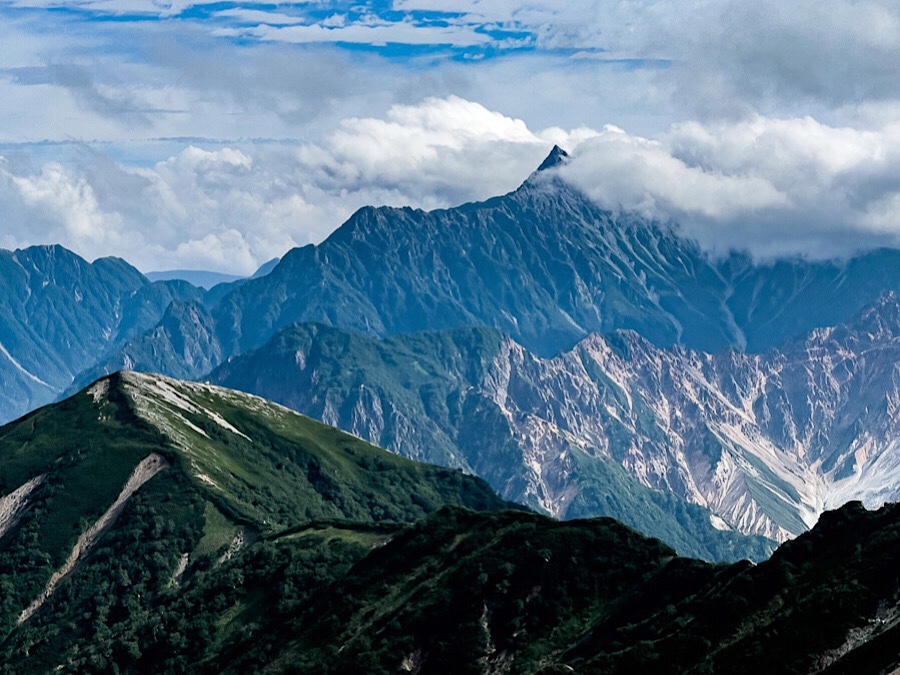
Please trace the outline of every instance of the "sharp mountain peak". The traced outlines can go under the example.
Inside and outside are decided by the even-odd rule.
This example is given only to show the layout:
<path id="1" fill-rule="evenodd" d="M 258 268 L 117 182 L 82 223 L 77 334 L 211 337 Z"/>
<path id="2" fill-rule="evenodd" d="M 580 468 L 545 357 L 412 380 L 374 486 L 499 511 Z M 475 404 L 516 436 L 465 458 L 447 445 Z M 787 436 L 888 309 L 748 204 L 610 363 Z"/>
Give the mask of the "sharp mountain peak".
<path id="1" fill-rule="evenodd" d="M 539 172 L 545 171 L 567 163 L 570 159 L 570 155 L 558 145 L 554 145 L 551 151 L 541 164 L 539 166 L 536 171 Z"/>

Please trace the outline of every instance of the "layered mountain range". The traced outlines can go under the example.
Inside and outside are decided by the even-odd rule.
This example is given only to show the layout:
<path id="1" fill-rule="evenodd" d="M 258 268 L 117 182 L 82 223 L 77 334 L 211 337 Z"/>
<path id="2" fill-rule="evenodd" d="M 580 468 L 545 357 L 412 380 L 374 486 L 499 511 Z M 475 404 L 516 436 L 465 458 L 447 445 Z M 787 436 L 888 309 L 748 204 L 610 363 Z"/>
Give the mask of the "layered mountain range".
<path id="1" fill-rule="evenodd" d="M 55 246 L 6 254 L 1 364 L 9 378 L 1 413 L 6 420 L 57 396 L 73 393 L 102 375 L 123 369 L 159 372 L 181 378 L 208 378 L 268 396 L 406 455 L 482 474 L 502 494 L 560 517 L 614 515 L 643 528 L 645 524 L 622 514 L 642 511 L 621 494 L 672 512 L 689 503 L 712 511 L 681 520 L 781 541 L 804 531 L 826 507 L 854 497 L 873 505 L 893 497 L 893 369 L 871 367 L 875 352 L 889 354 L 894 334 L 892 318 L 866 342 L 863 309 L 882 317 L 894 296 L 873 307 L 883 293 L 900 290 L 900 251 L 878 250 L 840 261 L 755 261 L 741 254 L 712 259 L 673 225 L 605 211 L 558 176 L 556 169 L 566 156 L 558 148 L 520 188 L 499 198 L 439 211 L 367 207 L 359 211 L 320 245 L 291 250 L 266 275 L 202 291 L 182 282 L 150 282 L 124 262 L 104 259 L 90 264 Z M 334 353 L 334 364 L 303 342 L 333 341 L 324 327 L 353 332 L 352 345 L 365 345 L 351 367 L 348 351 Z M 400 362 L 408 372 L 426 371 L 427 379 L 392 372 Z M 298 322 L 322 324 L 308 340 Z M 443 331 L 437 338 L 408 335 L 422 330 Z M 702 546 L 689 553 L 718 557 Z M 677 531 L 655 518 L 658 530 Z M 663 504 L 660 493 L 677 499 Z"/>
<path id="2" fill-rule="evenodd" d="M 42 408 L 0 430 L 0 672 L 232 673 L 561 672 L 612 673 L 885 673 L 898 666 L 900 517 L 896 504 L 869 513 L 856 502 L 824 515 L 815 528 L 781 547 L 766 562 L 716 565 L 677 556 L 673 550 L 610 519 L 558 521 L 516 508 L 494 495 L 483 481 L 454 470 L 409 461 L 262 399 L 210 385 L 131 372 L 105 377 L 63 402 Z"/>
<path id="3" fill-rule="evenodd" d="M 322 244 L 295 249 L 254 276 L 204 290 L 178 280 L 152 282 L 121 259 L 86 261 L 56 245 L 0 253 L 0 411 L 0 430 L 0 672 L 607 673 L 886 673 L 898 669 L 900 512 L 889 502 L 900 498 L 900 251 L 879 250 L 840 261 L 755 261 L 741 254 L 712 259 L 671 224 L 604 211 L 557 175 L 566 154 L 557 149 L 517 191 L 487 201 L 436 211 L 363 208 Z"/>
<path id="4" fill-rule="evenodd" d="M 806 337 L 760 355 L 726 350 L 711 354 L 681 348 L 663 350 L 631 331 L 591 336 L 552 359 L 542 359 L 496 331 L 470 328 L 376 340 L 321 325 L 298 325 L 282 332 L 264 347 L 229 361 L 211 373 L 210 380 L 271 398 L 405 455 L 464 468 L 486 478 L 501 494 L 562 518 L 610 514 L 645 531 L 653 531 L 624 513 L 604 510 L 604 495 L 628 493 L 626 485 L 610 490 L 609 459 L 642 484 L 710 508 L 716 526 L 785 541 L 812 526 L 822 511 L 856 499 L 874 508 L 900 497 L 900 406 L 900 298 L 890 293 L 843 326 L 815 330 Z"/>
<path id="5" fill-rule="evenodd" d="M 175 299 L 196 300 L 202 297 L 202 291 L 182 281 L 151 283 L 137 270 L 120 259 L 104 258 L 90 263 L 58 245 L 0 252 L 0 376 L 4 385 L 0 394 L 0 419 L 7 421 L 57 398 L 87 366 L 96 362 L 99 356 L 121 346 L 131 338 L 153 328 L 161 319 L 167 306 Z"/>
<path id="6" fill-rule="evenodd" d="M 604 210 L 556 175 L 555 168 L 567 158 L 556 148 L 545 163 L 518 190 L 489 200 L 431 212 L 406 208 L 364 207 L 322 243 L 290 250 L 269 273 L 234 286 L 219 286 L 178 313 L 185 326 L 161 325 L 115 351 L 100 355 L 75 385 L 87 385 L 95 375 L 131 365 L 152 370 L 201 377 L 207 364 L 191 365 L 171 335 L 196 336 L 197 342 L 215 344 L 216 361 L 261 346 L 279 329 L 296 322 L 318 322 L 380 337 L 418 331 L 477 326 L 496 328 L 539 356 L 552 356 L 591 333 L 631 329 L 661 348 L 677 344 L 709 352 L 731 346 L 753 353 L 775 346 L 817 327 L 840 324 L 888 290 L 900 290 L 900 251 L 883 249 L 841 261 L 811 262 L 797 259 L 757 263 L 741 254 L 713 260 L 673 225 Z"/>

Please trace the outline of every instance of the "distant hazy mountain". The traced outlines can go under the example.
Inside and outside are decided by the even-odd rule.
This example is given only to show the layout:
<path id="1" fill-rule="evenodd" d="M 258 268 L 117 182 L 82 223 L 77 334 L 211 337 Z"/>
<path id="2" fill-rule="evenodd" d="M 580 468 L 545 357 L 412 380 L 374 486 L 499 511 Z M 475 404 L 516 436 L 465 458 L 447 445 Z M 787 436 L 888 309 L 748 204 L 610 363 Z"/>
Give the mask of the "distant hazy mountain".
<path id="1" fill-rule="evenodd" d="M 185 280 L 195 286 L 209 290 L 219 284 L 228 284 L 246 279 L 263 277 L 272 271 L 281 259 L 276 257 L 263 264 L 250 276 L 232 274 L 202 270 L 171 270 L 146 272 L 145 276 L 151 281 Z"/>
<path id="2" fill-rule="evenodd" d="M 0 394 L 0 421 L 9 420 L 56 398 L 86 366 L 96 363 L 104 354 L 154 326 L 173 299 L 199 299 L 202 292 L 183 282 L 151 283 L 134 268 L 120 259 L 105 258 L 89 263 L 61 246 L 38 246 L 14 251 L 0 251 L 0 380 L 4 385 Z"/>
<path id="3" fill-rule="evenodd" d="M 280 261 L 280 258 L 276 257 L 262 264 L 257 270 L 250 278 L 257 278 L 265 276 L 271 272 Z"/>
<path id="4" fill-rule="evenodd" d="M 242 279 L 247 277 L 239 275 L 228 274 L 210 271 L 196 270 L 169 270 L 165 271 L 156 271 L 144 273 L 149 281 L 158 281 L 181 280 L 187 281 L 193 285 L 207 290 L 220 283 L 228 283 Z"/>

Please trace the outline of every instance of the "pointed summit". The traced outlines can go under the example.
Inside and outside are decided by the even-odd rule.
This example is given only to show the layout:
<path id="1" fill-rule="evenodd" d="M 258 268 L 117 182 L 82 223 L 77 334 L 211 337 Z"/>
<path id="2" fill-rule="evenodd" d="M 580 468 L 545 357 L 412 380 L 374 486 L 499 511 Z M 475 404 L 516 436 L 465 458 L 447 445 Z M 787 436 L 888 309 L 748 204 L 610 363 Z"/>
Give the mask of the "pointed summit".
<path id="1" fill-rule="evenodd" d="M 563 164 L 569 160 L 569 154 L 557 145 L 554 146 L 550 153 L 537 169 L 537 172 L 539 172 L 547 170 Z"/>

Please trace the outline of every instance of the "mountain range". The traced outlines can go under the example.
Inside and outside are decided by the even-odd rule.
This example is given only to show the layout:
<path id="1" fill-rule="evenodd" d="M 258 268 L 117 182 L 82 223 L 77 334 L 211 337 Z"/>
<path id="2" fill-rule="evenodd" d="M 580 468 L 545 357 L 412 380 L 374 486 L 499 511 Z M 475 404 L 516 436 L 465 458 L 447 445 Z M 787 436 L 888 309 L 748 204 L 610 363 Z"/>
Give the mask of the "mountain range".
<path id="1" fill-rule="evenodd" d="M 208 364 L 191 365 L 168 340 L 173 332 L 214 343 L 221 359 L 261 346 L 278 330 L 294 322 L 318 322 L 381 338 L 411 332 L 474 326 L 493 326 L 539 356 L 552 356 L 590 334 L 632 329 L 660 348 L 676 345 L 711 352 L 731 346 L 754 354 L 820 327 L 839 324 L 876 300 L 885 290 L 900 290 L 900 251 L 882 249 L 840 261 L 811 262 L 799 259 L 757 262 L 740 253 L 714 260 L 673 225 L 604 210 L 556 175 L 555 168 L 567 158 L 556 148 L 545 163 L 517 191 L 482 202 L 428 212 L 408 208 L 364 207 L 322 243 L 290 250 L 268 274 L 233 286 L 221 285 L 202 298 L 187 298 L 196 308 L 184 313 L 185 327 L 156 334 L 150 330 L 117 350 L 102 353 L 75 384 L 84 386 L 97 374 L 133 364 L 154 371 L 200 377 Z"/>
<path id="2" fill-rule="evenodd" d="M 200 289 L 180 279 L 151 280 L 120 259 L 86 261 L 56 245 L 0 252 L 0 378 L 0 551 L 0 672 L 444 672 L 879 673 L 898 668 L 898 529 L 900 377 L 900 251 L 881 249 L 839 261 L 755 260 L 742 253 L 712 258 L 674 224 L 601 209 L 557 173 L 568 157 L 557 147 L 519 189 L 484 202 L 431 211 L 364 207 L 321 244 L 294 249 L 253 276 Z"/>
<path id="3" fill-rule="evenodd" d="M 157 325 L 172 300 L 198 300 L 203 296 L 201 291 L 183 281 L 151 283 L 134 268 L 120 259 L 102 258 L 90 263 L 60 246 L 55 245 L 0 252 L 0 376 L 4 385 L 0 395 L 0 419 L 8 421 L 57 398 L 87 366 L 96 362 L 98 357 Z"/>
<path id="4" fill-rule="evenodd" d="M 461 468 L 486 478 L 501 495 L 562 518 L 610 515 L 674 544 L 672 525 L 658 530 L 631 517 L 633 504 L 616 511 L 607 495 L 629 495 L 628 480 L 611 489 L 613 467 L 623 467 L 637 483 L 709 508 L 716 526 L 784 541 L 808 529 L 823 511 L 857 499 L 874 508 L 900 497 L 897 450 L 900 433 L 900 299 L 890 292 L 844 325 L 818 330 L 761 355 L 728 350 L 710 354 L 679 348 L 661 349 L 632 331 L 590 336 L 552 359 L 543 359 L 492 329 L 460 329 L 379 340 L 320 325 L 296 325 L 281 332 L 265 346 L 230 360 L 209 374 L 209 380 L 270 398 L 407 456 Z M 710 553 L 690 548 L 683 552 L 708 558 Z"/>
<path id="5" fill-rule="evenodd" d="M 0 427 L 0 672 L 223 673 L 264 672 L 321 673 L 572 672 L 599 673 L 867 673 L 886 672 L 898 665 L 900 512 L 895 504 L 871 513 L 855 502 L 823 515 L 814 529 L 781 546 L 766 562 L 716 565 L 677 556 L 672 549 L 609 518 L 561 522 L 516 508 L 494 495 L 484 482 L 461 472 L 406 460 L 257 397 L 208 385 L 143 374 L 121 373 L 99 380 L 81 393 Z"/>
<path id="6" fill-rule="evenodd" d="M 408 456 L 459 467 L 485 477 L 499 493 L 560 517 L 613 515 L 654 533 L 665 532 L 680 551 L 711 558 L 726 557 L 728 546 L 716 553 L 703 544 L 709 527 L 783 540 L 807 529 L 824 509 L 854 497 L 874 506 L 892 497 L 891 422 L 886 416 L 871 439 L 869 420 L 894 393 L 885 378 L 864 387 L 865 375 L 848 380 L 860 392 L 840 389 L 840 350 L 851 347 L 829 340 L 819 345 L 818 379 L 802 377 L 816 331 L 845 324 L 900 286 L 900 251 L 879 250 L 841 261 L 754 261 L 742 254 L 713 259 L 671 224 L 603 210 L 555 173 L 566 154 L 556 149 L 518 190 L 486 201 L 438 211 L 368 207 L 360 210 L 320 245 L 293 249 L 264 274 L 204 291 L 180 281 L 150 282 L 123 261 L 104 259 L 91 264 L 56 246 L 9 253 L 0 362 L 10 379 L 0 407 L 6 420 L 120 369 L 158 372 L 178 378 L 214 380 L 277 400 Z M 293 367 L 294 385 L 264 364 L 281 359 L 297 322 L 314 322 L 356 334 L 353 345 L 382 340 L 384 346 L 362 348 L 353 368 L 322 362 L 329 375 Z M 687 503 L 710 509 L 682 517 L 697 541 L 691 543 L 662 518 L 626 515 L 654 511 L 610 494 L 642 495 L 670 513 Z M 429 382 L 390 372 L 393 360 L 406 358 L 407 369 L 428 361 Z M 441 362 L 445 346 L 464 362 Z M 422 330 L 446 332 L 433 339 L 410 335 Z M 872 348 L 893 335 L 892 329 L 873 338 Z M 367 372 L 384 380 L 389 391 L 380 391 Z M 859 350 L 852 367 L 866 369 Z M 266 378 L 247 376 L 248 369 L 269 373 Z M 868 396 L 866 411 L 853 407 Z"/>

